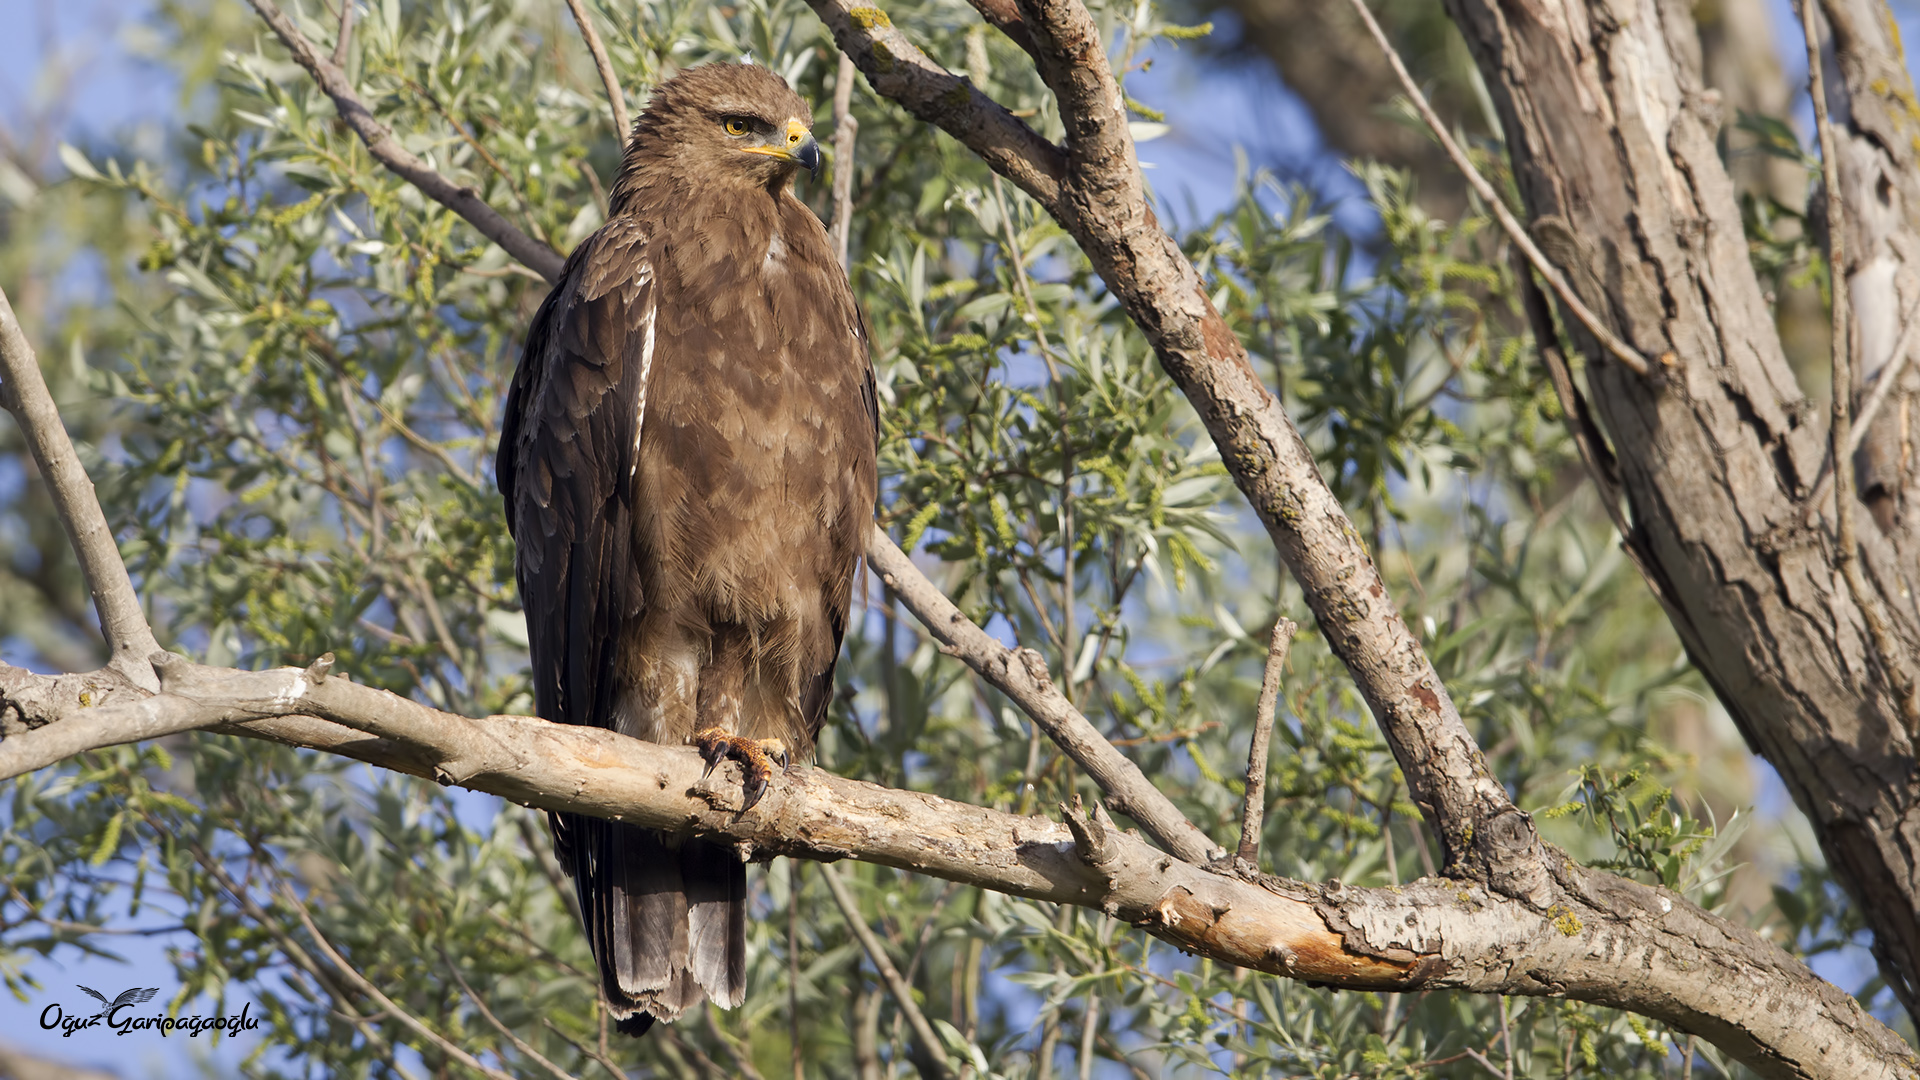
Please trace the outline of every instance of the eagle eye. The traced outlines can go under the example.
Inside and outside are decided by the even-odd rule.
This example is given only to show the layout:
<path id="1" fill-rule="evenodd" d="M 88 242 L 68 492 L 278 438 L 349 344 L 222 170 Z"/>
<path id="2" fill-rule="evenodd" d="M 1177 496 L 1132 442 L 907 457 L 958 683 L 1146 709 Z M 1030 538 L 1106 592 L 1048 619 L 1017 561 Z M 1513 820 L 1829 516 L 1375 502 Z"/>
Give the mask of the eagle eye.
<path id="1" fill-rule="evenodd" d="M 723 122 L 726 132 L 731 136 L 745 136 L 750 132 L 751 124 L 747 117 L 726 117 Z"/>

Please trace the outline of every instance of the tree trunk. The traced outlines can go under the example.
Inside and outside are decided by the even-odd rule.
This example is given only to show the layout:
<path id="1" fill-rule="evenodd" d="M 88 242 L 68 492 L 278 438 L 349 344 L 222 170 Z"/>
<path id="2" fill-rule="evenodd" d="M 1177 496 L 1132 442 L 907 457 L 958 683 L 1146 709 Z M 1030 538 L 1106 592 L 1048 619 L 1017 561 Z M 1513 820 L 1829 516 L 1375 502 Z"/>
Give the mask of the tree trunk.
<path id="1" fill-rule="evenodd" d="M 1447 0 L 1495 99 L 1534 234 L 1591 306 L 1646 356 L 1660 358 L 1652 377 L 1641 378 L 1617 364 L 1569 319 L 1571 335 L 1587 357 L 1588 386 L 1611 441 L 1633 523 L 1628 542 L 1689 651 L 1753 748 L 1775 766 L 1873 931 L 1882 970 L 1911 1012 L 1920 961 L 1919 777 L 1890 672 L 1839 569 L 1830 497 L 1808 525 L 1808 506 L 1826 452 L 1824 426 L 1794 378 L 1748 256 L 1735 189 L 1714 145 L 1723 112 L 1703 81 L 1700 41 L 1690 5 L 1677 0 L 1565 3 Z M 1910 663 L 1917 634 L 1911 554 L 1877 529 L 1861 529 L 1867 603 L 1885 613 L 1897 644 L 1893 663 Z"/>

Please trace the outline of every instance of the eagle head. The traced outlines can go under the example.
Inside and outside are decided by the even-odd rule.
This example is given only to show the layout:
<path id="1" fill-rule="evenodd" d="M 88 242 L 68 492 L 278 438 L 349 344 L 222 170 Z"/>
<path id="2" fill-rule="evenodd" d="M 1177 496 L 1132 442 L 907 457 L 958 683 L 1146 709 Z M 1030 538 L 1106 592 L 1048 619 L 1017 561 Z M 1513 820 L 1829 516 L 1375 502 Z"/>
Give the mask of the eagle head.
<path id="1" fill-rule="evenodd" d="M 780 75 L 752 63 L 711 63 L 687 69 L 656 87 L 643 114 L 636 120 L 611 202 L 619 206 L 623 194 L 643 184 L 666 182 L 672 186 L 698 188 L 710 196 L 719 188 L 784 188 L 802 166 L 817 175 L 821 162 L 821 149 L 811 133 L 812 111 Z"/>

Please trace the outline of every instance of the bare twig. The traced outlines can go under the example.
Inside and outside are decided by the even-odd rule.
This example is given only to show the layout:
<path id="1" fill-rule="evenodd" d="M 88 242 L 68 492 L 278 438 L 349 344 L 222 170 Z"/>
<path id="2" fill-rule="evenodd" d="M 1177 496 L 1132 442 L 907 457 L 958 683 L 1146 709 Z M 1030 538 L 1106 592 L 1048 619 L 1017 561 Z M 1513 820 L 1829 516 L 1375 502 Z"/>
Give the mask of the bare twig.
<path id="1" fill-rule="evenodd" d="M 709 1001 L 701 1010 L 708 1034 L 722 1049 L 733 1065 L 733 1075 L 744 1080 L 765 1080 L 753 1065 L 743 1040 L 722 1028 L 717 1021 L 716 1015 L 718 1008 Z"/>
<path id="2" fill-rule="evenodd" d="M 1920 733 L 1920 698 L 1906 653 L 1894 635 L 1876 592 L 1867 584 L 1860 562 L 1854 512 L 1857 496 L 1852 448 L 1852 316 L 1843 237 L 1846 211 L 1840 184 L 1837 140 L 1826 101 L 1824 71 L 1814 0 L 1799 0 L 1799 8 L 1809 65 L 1810 90 L 1821 150 L 1827 221 L 1825 233 L 1831 288 L 1832 417 L 1829 438 L 1834 493 L 1836 564 L 1866 627 L 1880 666 L 1887 673 L 1900 715 L 1908 733 Z"/>
<path id="3" fill-rule="evenodd" d="M 975 625 L 922 573 L 881 528 L 871 529 L 866 552 L 870 566 L 945 648 L 1012 699 L 1026 713 L 1101 786 L 1114 810 L 1131 816 L 1168 851 L 1191 863 L 1207 862 L 1222 852 L 1124 755 L 1111 745 L 1054 685 L 1039 654 L 1027 649 L 1010 649 Z"/>
<path id="4" fill-rule="evenodd" d="M 631 133 L 622 87 L 600 36 L 595 28 L 582 0 L 566 0 L 567 5 L 591 54 L 611 107 L 617 137 L 624 146 Z"/>
<path id="5" fill-rule="evenodd" d="M 344 72 L 348 64 L 356 0 L 341 0 L 341 7 L 336 42 L 331 55 L 331 63 Z"/>
<path id="6" fill-rule="evenodd" d="M 1091 1080 L 1094 1061 L 1095 1038 L 1097 1034 L 1100 1009 L 1100 995 L 1096 992 L 1088 992 L 1079 1051 L 1078 1074 L 1079 1080 Z"/>
<path id="7" fill-rule="evenodd" d="M 1399 54 L 1363 0 L 1349 0 L 1393 69 L 1402 90 L 1457 168 L 1494 215 L 1503 230 L 1547 283 L 1567 310 L 1615 358 L 1641 376 L 1649 375 L 1650 365 L 1637 350 L 1617 336 L 1579 297 L 1561 272 L 1536 245 L 1524 227 L 1507 208 L 1504 199 L 1482 175 L 1454 139 L 1407 70 Z"/>
<path id="8" fill-rule="evenodd" d="M 196 841 L 189 839 L 184 843 L 192 857 L 254 924 L 265 929 L 296 968 L 308 975 L 333 1002 L 335 1011 L 358 1029 L 367 1040 L 403 1080 L 417 1080 L 414 1074 L 397 1060 L 393 1045 L 367 1017 L 363 1017 L 336 980 L 329 976 L 312 954 L 255 900 L 249 890 L 229 874 L 223 864 Z"/>
<path id="9" fill-rule="evenodd" d="M 1261 838 L 1266 810 L 1265 791 L 1271 734 L 1276 715 L 1280 686 L 1297 625 L 1289 619 L 1282 617 L 1275 621 L 1264 669 L 1262 684 L 1256 706 L 1255 725 L 1250 745 L 1241 833 L 1237 853 L 1238 858 L 1257 868 Z"/>
<path id="10" fill-rule="evenodd" d="M 557 1080 L 578 1080 L 573 1075 L 568 1073 L 541 1054 L 498 1019 L 478 993 L 467 983 L 450 956 L 442 949 L 440 954 L 450 973 L 465 995 L 488 1023 L 520 1052 L 539 1065 Z"/>
<path id="11" fill-rule="evenodd" d="M 787 949 L 789 987 L 789 1028 L 791 1061 L 793 1080 L 805 1080 L 804 1055 L 802 1047 L 799 996 L 800 965 L 798 956 L 799 948 L 799 901 L 801 873 L 805 864 L 796 860 L 787 862 L 789 900 L 788 904 Z"/>
<path id="12" fill-rule="evenodd" d="M 901 976 L 839 877 L 837 868 L 829 864 L 821 866 L 821 873 L 847 925 L 861 945 L 893 997 L 897 1008 L 906 1019 L 913 1033 L 918 1053 L 914 1055 L 916 1066 L 926 1080 L 952 1080 L 953 1074 L 943 1045 L 915 1001 L 911 985 Z"/>
<path id="13" fill-rule="evenodd" d="M 1920 328 L 1920 296 L 1916 296 L 1903 314 L 1902 330 L 1893 352 L 1875 380 L 1872 391 L 1853 423 L 1845 454 L 1850 458 L 1857 452 L 1867 436 L 1879 410 L 1888 399 L 1909 362 L 1916 333 Z M 1828 458 L 1823 462 L 1819 480 L 1806 503 L 1808 524 L 1817 522 L 1834 480 L 1833 463 L 1830 444 Z"/>
<path id="14" fill-rule="evenodd" d="M 4 292 L 0 290 L 0 403 L 18 423 L 72 545 L 99 617 L 101 631 L 110 649 L 109 668 L 136 686 L 151 691 L 160 686 L 146 659 L 159 649 L 101 506 L 62 422 L 32 349 Z"/>
<path id="15" fill-rule="evenodd" d="M 843 53 L 839 57 L 833 100 L 833 169 L 832 188 L 833 218 L 830 234 L 840 264 L 845 271 L 850 265 L 850 235 L 852 220 L 852 191 L 854 176 L 854 155 L 859 123 L 851 112 L 851 98 L 855 76 L 855 65 L 850 57 Z"/>
<path id="16" fill-rule="evenodd" d="M 286 46 L 295 61 L 308 71 L 334 103 L 341 119 L 359 135 L 370 154 L 387 168 L 463 218 L 509 254 L 550 281 L 557 278 L 565 260 L 550 247 L 528 236 L 498 213 L 473 188 L 456 185 L 405 148 L 384 123 L 377 119 L 351 86 L 341 68 L 317 51 L 288 17 L 270 0 L 249 0 L 255 9 Z"/>
<path id="17" fill-rule="evenodd" d="M 283 902 L 287 903 L 308 933 L 316 946 L 340 975 L 357 990 L 373 1000 L 386 1014 L 414 1032 L 450 1058 L 492 1080 L 514 1080 L 507 1074 L 486 1065 L 440 1035 L 424 1022 L 389 998 L 361 974 L 354 966 L 338 953 L 313 921 L 309 910 L 286 884 L 282 883 L 278 893 Z"/>

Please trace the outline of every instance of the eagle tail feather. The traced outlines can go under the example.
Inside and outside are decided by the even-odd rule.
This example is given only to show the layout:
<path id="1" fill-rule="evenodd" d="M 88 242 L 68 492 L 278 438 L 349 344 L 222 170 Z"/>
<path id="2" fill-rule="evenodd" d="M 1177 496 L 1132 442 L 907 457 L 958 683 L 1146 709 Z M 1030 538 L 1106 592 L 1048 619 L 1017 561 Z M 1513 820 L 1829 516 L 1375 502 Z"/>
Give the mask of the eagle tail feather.
<path id="1" fill-rule="evenodd" d="M 725 847 L 691 839 L 675 843 L 659 832 L 622 823 L 569 815 L 556 815 L 567 820 L 575 879 L 589 940 L 600 971 L 604 996 L 621 1034 L 643 1036 L 656 1020 L 672 1022 L 710 996 L 722 1008 L 732 1008 L 744 1001 L 746 891 L 745 866 Z"/>
<path id="2" fill-rule="evenodd" d="M 719 1007 L 730 1010 L 743 1002 L 745 987 L 745 919 L 747 903 L 746 868 L 726 847 L 698 841 L 687 841 L 681 850 L 681 870 L 687 891 L 689 939 L 687 965 L 697 983 Z"/>

